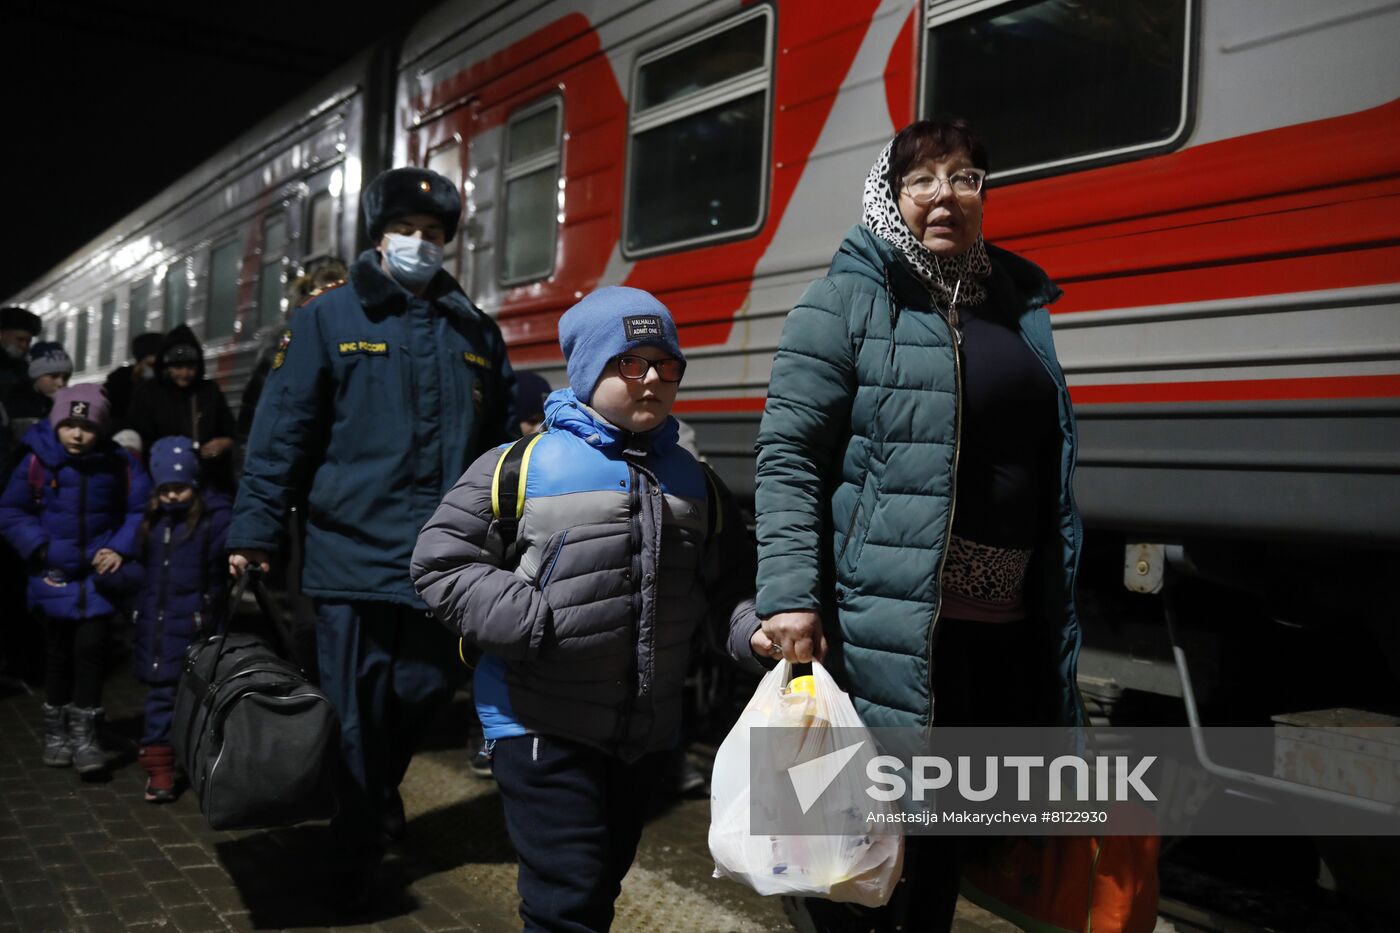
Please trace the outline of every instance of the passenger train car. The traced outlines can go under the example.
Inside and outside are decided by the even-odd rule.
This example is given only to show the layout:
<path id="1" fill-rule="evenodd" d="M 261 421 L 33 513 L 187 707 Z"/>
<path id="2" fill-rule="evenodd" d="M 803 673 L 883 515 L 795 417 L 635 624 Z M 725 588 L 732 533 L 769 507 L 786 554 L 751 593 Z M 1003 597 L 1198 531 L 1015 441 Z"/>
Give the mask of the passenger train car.
<path id="1" fill-rule="evenodd" d="M 120 361 L 129 334 L 188 321 L 206 342 L 211 368 L 231 391 L 241 386 L 260 340 L 284 319 L 287 275 L 318 255 L 352 256 L 365 245 L 355 209 L 362 184 L 388 165 L 424 164 L 461 183 L 466 217 L 447 260 L 471 296 L 500 321 L 515 363 L 562 382 L 555 321 L 574 300 L 602 283 L 650 288 L 675 312 L 691 364 L 677 410 L 696 427 L 703 450 L 740 493 L 752 494 L 753 438 L 783 317 L 859 215 L 863 177 L 886 138 L 918 115 L 965 114 L 984 132 L 992 160 L 986 236 L 1042 265 L 1066 291 L 1052 315 L 1082 434 L 1076 491 L 1092 540 L 1082 573 L 1088 642 L 1080 666 L 1087 690 L 1111 704 L 1126 690 L 1177 698 L 1184 692 L 1175 647 L 1195 659 L 1195 689 L 1272 713 L 1329 705 L 1394 704 L 1400 650 L 1400 246 L 1400 4 L 1376 0 L 703 0 L 498 2 L 449 0 L 399 40 L 380 43 L 10 300 L 34 309 L 92 379 Z"/>

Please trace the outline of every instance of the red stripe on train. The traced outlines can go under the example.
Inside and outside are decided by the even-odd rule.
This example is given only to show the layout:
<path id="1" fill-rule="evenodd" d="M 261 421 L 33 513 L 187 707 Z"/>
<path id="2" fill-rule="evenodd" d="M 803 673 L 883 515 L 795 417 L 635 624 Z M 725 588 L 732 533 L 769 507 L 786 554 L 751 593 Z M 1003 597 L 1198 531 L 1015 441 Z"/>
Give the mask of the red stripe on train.
<path id="1" fill-rule="evenodd" d="M 1303 400 L 1380 398 L 1400 398 L 1400 375 L 1352 376 L 1285 379 L 1237 380 L 1109 385 L 1076 385 L 1069 388 L 1075 405 L 1098 404 L 1150 404 L 1196 402 Z"/>
<path id="2" fill-rule="evenodd" d="M 1197 402 L 1307 400 L 1379 398 L 1386 399 L 1400 398 L 1400 375 L 1382 375 L 1255 380 L 1228 380 L 1208 382 L 1176 382 L 1110 385 L 1076 385 L 1069 388 L 1075 405 L 1112 404 L 1151 404 Z M 762 412 L 766 400 L 760 396 L 678 400 L 673 409 L 678 413 L 729 413 Z"/>

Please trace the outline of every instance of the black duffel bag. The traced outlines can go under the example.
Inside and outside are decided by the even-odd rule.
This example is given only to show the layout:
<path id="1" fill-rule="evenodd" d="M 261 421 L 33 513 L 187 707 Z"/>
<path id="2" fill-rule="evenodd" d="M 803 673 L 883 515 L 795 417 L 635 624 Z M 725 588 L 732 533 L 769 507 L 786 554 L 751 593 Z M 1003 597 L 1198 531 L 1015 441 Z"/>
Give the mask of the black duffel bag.
<path id="1" fill-rule="evenodd" d="M 277 827 L 334 816 L 337 806 L 335 791 L 338 762 L 339 725 L 327 696 L 310 683 L 299 666 L 280 655 L 265 638 L 253 633 L 229 632 L 227 622 L 224 631 L 191 645 L 186 654 L 175 703 L 173 730 L 174 753 L 210 826 L 217 830 Z M 227 619 L 232 620 L 250 580 L 265 622 L 271 625 L 290 656 L 292 644 L 255 568 L 240 575 Z"/>

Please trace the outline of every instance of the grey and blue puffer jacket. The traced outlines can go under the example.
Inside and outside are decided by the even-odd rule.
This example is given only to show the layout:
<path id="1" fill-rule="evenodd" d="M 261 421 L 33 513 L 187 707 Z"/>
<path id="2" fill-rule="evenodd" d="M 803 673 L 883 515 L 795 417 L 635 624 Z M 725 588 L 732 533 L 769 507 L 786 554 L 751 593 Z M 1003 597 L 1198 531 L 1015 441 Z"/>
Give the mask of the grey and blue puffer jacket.
<path id="1" fill-rule="evenodd" d="M 418 592 L 439 619 L 485 652 L 475 674 L 476 700 L 488 739 L 535 733 L 569 738 L 629 760 L 674 745 L 679 733 L 682 689 L 693 634 L 706 623 L 724 631 L 731 657 L 759 672 L 748 643 L 758 624 L 753 608 L 754 549 L 732 503 L 720 487 L 713 535 L 707 480 L 701 466 L 678 443 L 675 419 L 646 435 L 633 435 L 610 425 L 565 389 L 552 393 L 546 405 L 546 433 L 531 449 L 526 472 L 526 499 L 517 532 L 518 564 L 505 565 L 505 545 L 491 511 L 491 480 L 505 448 L 488 452 L 476 461 L 445 498 L 419 536 L 410 571 Z"/>
<path id="2" fill-rule="evenodd" d="M 69 454 L 58 440 L 52 425 L 46 420 L 33 425 L 23 438 L 29 451 L 18 461 L 0 497 L 0 532 L 29 567 L 28 604 L 50 618 L 81 620 L 115 613 L 140 582 L 138 531 L 151 486 L 144 469 L 137 458 L 108 439 L 99 440 L 92 450 L 77 456 Z M 107 548 L 124 557 L 121 569 L 99 575 L 91 564 L 96 553 Z"/>
<path id="3" fill-rule="evenodd" d="M 810 286 L 787 318 L 774 364 L 757 444 L 756 506 L 759 544 L 758 611 L 762 618 L 786 611 L 820 611 L 834 675 L 851 694 L 862 719 L 869 726 L 930 726 L 933 717 L 932 668 L 933 635 L 941 601 L 940 576 L 953 516 L 960 417 L 960 364 L 954 331 L 894 248 L 860 225 L 848 232 L 825 278 Z M 1045 487 L 1057 494 L 1029 569 L 1026 593 L 1036 651 L 1045 658 L 1045 704 L 1028 712 L 1027 724 L 1072 724 L 1082 720 L 1075 680 L 1080 634 L 1072 592 L 1083 536 L 1071 489 L 1076 429 L 1064 377 L 1055 357 L 1047 306 L 1061 294 L 1039 268 L 1007 251 L 988 246 L 993 268 L 988 301 L 1019 310 L 1018 329 L 1058 386 L 1062 446 L 1057 475 Z"/>

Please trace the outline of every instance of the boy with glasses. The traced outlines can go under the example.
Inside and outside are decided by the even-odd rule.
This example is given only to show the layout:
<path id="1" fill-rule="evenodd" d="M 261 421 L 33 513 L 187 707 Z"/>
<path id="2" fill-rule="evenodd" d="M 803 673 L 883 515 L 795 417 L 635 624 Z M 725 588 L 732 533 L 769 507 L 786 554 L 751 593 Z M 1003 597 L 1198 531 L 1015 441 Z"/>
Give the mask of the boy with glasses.
<path id="1" fill-rule="evenodd" d="M 417 540 L 411 574 L 419 593 L 440 620 L 483 655 L 475 671 L 475 697 L 519 863 L 520 910 L 526 930 L 608 930 L 614 903 L 640 838 L 649 787 L 642 757 L 673 748 L 680 726 L 683 681 L 695 627 L 709 623 L 726 631 L 729 655 L 756 670 L 768 643 L 753 612 L 754 548 L 722 484 L 676 442 L 678 430 L 671 411 L 686 366 L 670 313 L 653 295 L 636 289 L 609 286 L 587 296 L 561 317 L 559 330 L 570 386 L 549 395 L 543 434 L 495 451 L 478 459 L 446 497 Z"/>

